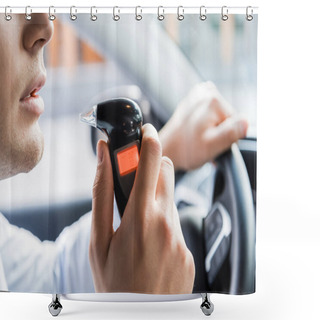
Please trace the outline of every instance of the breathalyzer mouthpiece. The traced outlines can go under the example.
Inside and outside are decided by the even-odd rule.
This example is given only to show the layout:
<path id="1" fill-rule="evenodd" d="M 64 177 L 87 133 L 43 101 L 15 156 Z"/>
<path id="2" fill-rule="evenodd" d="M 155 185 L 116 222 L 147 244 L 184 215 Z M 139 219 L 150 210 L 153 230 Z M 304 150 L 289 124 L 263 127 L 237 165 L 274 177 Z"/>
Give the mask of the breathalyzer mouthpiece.
<path id="1" fill-rule="evenodd" d="M 96 115 L 97 105 L 95 105 L 87 112 L 81 113 L 80 116 L 80 121 L 81 121 L 90 125 L 96 128 L 97 126 L 97 117 Z"/>

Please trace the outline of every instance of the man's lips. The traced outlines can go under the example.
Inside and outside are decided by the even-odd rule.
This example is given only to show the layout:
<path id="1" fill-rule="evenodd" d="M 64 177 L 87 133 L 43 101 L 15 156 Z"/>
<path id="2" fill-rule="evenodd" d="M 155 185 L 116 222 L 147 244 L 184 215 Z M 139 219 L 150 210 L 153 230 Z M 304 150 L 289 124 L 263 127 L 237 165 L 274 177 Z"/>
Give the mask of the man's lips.
<path id="1" fill-rule="evenodd" d="M 35 96 L 36 92 L 37 92 L 44 86 L 46 79 L 46 77 L 44 73 L 39 73 L 30 83 L 25 89 L 22 94 L 20 98 L 20 102 L 21 101 L 31 96 Z"/>
<path id="2" fill-rule="evenodd" d="M 36 115 L 39 116 L 43 113 L 44 109 L 44 103 L 42 97 L 38 95 L 34 95 L 36 96 L 30 96 L 23 98 L 25 99 L 20 100 L 20 105 L 23 109 Z"/>
<path id="3" fill-rule="evenodd" d="M 37 93 L 43 86 L 45 83 L 46 79 L 45 74 L 41 73 L 33 80 L 30 83 L 23 92 L 19 101 L 21 106 L 22 107 L 27 111 L 39 116 L 43 113 L 44 109 L 44 104 L 42 99 Z"/>

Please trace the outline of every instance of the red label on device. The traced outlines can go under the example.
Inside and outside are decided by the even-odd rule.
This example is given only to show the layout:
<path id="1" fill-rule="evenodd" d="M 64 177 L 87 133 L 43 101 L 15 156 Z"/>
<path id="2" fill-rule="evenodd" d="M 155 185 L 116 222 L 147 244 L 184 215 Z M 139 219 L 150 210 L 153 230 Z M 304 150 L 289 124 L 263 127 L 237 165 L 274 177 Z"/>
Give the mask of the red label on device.
<path id="1" fill-rule="evenodd" d="M 139 161 L 139 154 L 138 149 L 136 145 L 134 145 L 122 151 L 121 151 L 117 154 L 117 158 L 120 176 L 126 175 L 127 174 L 133 171 L 137 168 Z"/>

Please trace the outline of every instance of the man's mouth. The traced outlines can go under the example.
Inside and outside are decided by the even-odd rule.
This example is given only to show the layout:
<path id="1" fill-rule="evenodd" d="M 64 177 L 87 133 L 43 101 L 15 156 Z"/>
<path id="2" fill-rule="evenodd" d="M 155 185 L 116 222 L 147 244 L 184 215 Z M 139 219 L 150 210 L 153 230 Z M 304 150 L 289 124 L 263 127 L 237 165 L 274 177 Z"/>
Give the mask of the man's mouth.
<path id="1" fill-rule="evenodd" d="M 33 79 L 30 83 L 25 89 L 21 96 L 20 101 L 32 97 L 36 97 L 38 96 L 37 93 L 44 85 L 46 80 L 46 77 L 44 73 L 39 73 L 37 77 Z"/>
<path id="2" fill-rule="evenodd" d="M 23 108 L 25 110 L 38 116 L 39 116 L 43 113 L 44 109 L 44 104 L 42 98 L 37 94 L 40 89 L 42 88 L 45 83 L 46 78 L 44 73 L 40 73 L 26 88 L 22 95 L 21 96 L 20 100 L 20 104 Z"/>
<path id="3" fill-rule="evenodd" d="M 21 99 L 20 100 L 20 101 L 23 100 L 27 99 L 31 97 L 35 97 L 39 96 L 36 94 L 39 90 L 39 88 L 35 89 L 27 96 Z"/>

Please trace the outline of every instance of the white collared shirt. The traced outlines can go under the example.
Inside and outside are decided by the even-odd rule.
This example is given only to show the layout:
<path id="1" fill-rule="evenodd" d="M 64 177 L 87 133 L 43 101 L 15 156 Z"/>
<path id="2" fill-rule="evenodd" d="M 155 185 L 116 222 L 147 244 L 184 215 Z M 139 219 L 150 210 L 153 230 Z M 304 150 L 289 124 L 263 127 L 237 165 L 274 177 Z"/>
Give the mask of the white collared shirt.
<path id="1" fill-rule="evenodd" d="M 54 293 L 75 293 L 94 292 L 94 287 L 90 267 L 88 255 L 88 248 L 90 235 L 91 221 L 91 213 L 85 215 L 78 221 L 69 227 L 65 228 L 55 242 L 49 241 L 41 241 L 30 232 L 26 230 L 12 225 L 0 213 L 0 291 L 25 292 Z"/>

